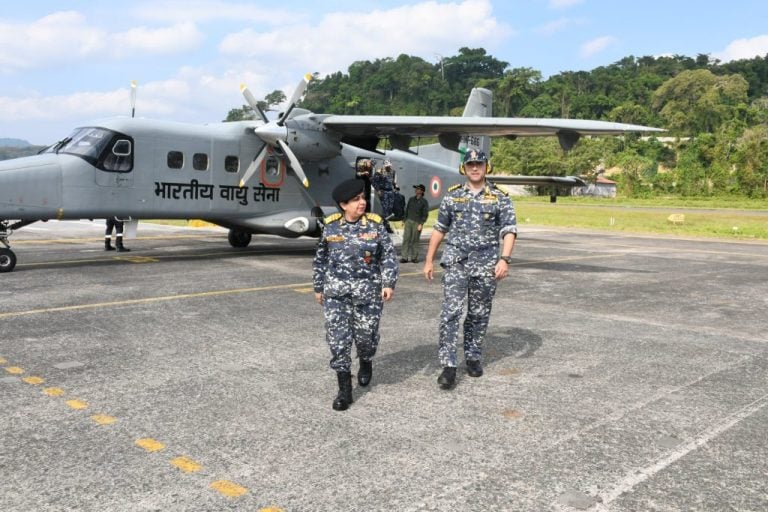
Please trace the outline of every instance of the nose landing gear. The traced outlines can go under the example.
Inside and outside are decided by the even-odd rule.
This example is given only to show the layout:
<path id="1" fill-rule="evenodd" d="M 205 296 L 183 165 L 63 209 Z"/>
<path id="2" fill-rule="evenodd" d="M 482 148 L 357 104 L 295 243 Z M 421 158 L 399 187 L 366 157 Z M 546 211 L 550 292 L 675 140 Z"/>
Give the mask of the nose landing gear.
<path id="1" fill-rule="evenodd" d="M 17 258 L 14 252 L 10 249 L 10 245 L 8 239 L 14 229 L 32 223 L 28 221 L 20 221 L 12 225 L 6 220 L 0 220 L 0 243 L 6 247 L 0 247 L 0 273 L 11 272 L 16 265 Z"/>

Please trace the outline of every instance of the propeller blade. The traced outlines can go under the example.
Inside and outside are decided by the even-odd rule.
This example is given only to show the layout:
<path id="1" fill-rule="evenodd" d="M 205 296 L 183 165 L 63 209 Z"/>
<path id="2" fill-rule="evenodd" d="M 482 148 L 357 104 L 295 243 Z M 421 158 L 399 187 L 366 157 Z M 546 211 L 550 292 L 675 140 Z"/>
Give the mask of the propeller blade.
<path id="1" fill-rule="evenodd" d="M 276 123 L 281 126 L 288 117 L 288 116 L 305 92 L 308 85 L 312 78 L 312 74 L 307 73 L 302 78 L 292 96 L 284 113 Z"/>
<path id="2" fill-rule="evenodd" d="M 290 164 L 292 168 L 296 174 L 299 180 L 305 188 L 309 188 L 309 183 L 299 161 L 286 142 L 280 139 L 277 141 L 285 155 L 288 157 Z"/>
<path id="3" fill-rule="evenodd" d="M 268 147 L 265 143 L 261 150 L 249 165 L 244 174 L 239 184 L 240 188 L 244 187 L 247 182 L 255 173 L 260 166 L 266 156 Z"/>
<path id="4" fill-rule="evenodd" d="M 270 122 L 269 121 L 266 115 L 260 107 L 258 102 L 246 85 L 243 82 L 240 86 L 241 92 L 250 106 L 259 113 L 262 119 L 266 123 Z"/>

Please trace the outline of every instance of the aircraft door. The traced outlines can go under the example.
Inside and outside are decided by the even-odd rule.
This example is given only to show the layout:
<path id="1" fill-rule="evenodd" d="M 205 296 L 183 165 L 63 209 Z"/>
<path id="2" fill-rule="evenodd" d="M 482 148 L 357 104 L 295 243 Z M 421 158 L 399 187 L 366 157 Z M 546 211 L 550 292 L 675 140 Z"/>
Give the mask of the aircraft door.
<path id="1" fill-rule="evenodd" d="M 134 153 L 133 141 L 129 138 L 115 137 L 107 146 L 99 157 L 95 173 L 95 178 L 97 185 L 105 187 L 132 188 L 134 183 L 133 173 Z"/>

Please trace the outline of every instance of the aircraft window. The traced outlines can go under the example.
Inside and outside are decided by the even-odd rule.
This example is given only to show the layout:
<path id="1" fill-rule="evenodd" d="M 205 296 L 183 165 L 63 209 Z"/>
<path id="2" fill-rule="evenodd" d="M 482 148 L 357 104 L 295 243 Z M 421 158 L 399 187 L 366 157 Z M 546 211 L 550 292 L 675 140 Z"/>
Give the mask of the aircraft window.
<path id="1" fill-rule="evenodd" d="M 184 161 L 183 153 L 179 151 L 169 151 L 167 157 L 167 164 L 169 168 L 174 169 L 182 169 Z"/>
<path id="2" fill-rule="evenodd" d="M 132 154 L 132 144 L 130 140 L 122 139 L 118 139 L 112 146 L 111 151 L 107 153 L 102 164 L 101 168 L 107 171 L 127 172 L 132 170 L 133 161 Z"/>
<path id="3" fill-rule="evenodd" d="M 125 140 L 121 139 L 116 142 L 113 147 L 112 153 L 118 156 L 126 156 L 130 155 L 131 151 L 131 143 L 129 140 Z"/>
<path id="4" fill-rule="evenodd" d="M 236 173 L 239 171 L 239 158 L 236 156 L 225 156 L 225 172 Z"/>
<path id="5" fill-rule="evenodd" d="M 116 133 L 106 129 L 93 127 L 76 129 L 70 136 L 49 148 L 48 152 L 73 154 L 82 157 L 88 161 L 95 166 L 99 156 Z"/>
<path id="6" fill-rule="evenodd" d="M 203 153 L 195 153 L 193 156 L 193 169 L 200 171 L 206 171 L 208 168 L 208 155 Z"/>

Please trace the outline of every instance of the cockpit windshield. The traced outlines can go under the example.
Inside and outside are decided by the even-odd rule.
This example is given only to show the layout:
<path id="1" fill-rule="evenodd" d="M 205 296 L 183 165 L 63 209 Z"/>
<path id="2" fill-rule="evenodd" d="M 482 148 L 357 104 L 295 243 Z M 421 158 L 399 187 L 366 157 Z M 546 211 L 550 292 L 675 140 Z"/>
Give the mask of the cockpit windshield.
<path id="1" fill-rule="evenodd" d="M 133 144 L 132 138 L 117 132 L 108 129 L 97 127 L 76 128 L 71 135 L 46 149 L 45 153 L 59 153 L 75 155 L 80 157 L 102 170 L 114 172 L 129 172 L 133 166 L 133 158 L 132 154 Z"/>

